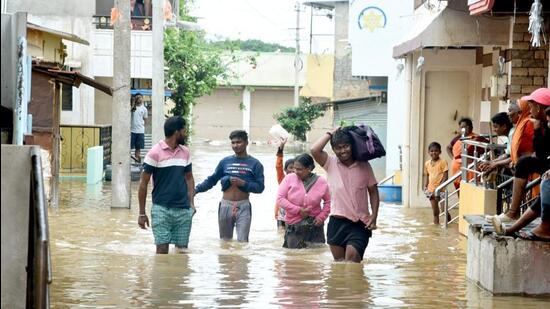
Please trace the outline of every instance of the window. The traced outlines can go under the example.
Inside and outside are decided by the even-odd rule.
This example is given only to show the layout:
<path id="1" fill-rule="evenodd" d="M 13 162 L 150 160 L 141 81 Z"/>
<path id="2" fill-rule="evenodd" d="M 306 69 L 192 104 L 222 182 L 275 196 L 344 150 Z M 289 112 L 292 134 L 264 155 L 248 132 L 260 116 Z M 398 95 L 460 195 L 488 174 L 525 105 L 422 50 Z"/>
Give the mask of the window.
<path id="1" fill-rule="evenodd" d="M 72 85 L 62 84 L 61 99 L 62 112 L 63 111 L 72 111 L 73 109 L 73 101 L 72 99 L 73 89 Z"/>

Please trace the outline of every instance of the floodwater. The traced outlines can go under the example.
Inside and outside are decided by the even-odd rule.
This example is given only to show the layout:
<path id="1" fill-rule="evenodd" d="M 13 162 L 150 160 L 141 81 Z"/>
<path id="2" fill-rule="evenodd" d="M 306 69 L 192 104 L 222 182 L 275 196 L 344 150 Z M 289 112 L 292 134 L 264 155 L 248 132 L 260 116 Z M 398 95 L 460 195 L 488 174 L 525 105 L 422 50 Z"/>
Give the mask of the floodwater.
<path id="1" fill-rule="evenodd" d="M 363 263 L 355 264 L 333 262 L 328 246 L 313 249 L 291 250 L 282 248 L 282 233 L 278 232 L 273 217 L 273 208 L 277 186 L 274 168 L 275 148 L 270 146 L 251 146 L 251 153 L 265 165 L 266 189 L 263 194 L 252 196 L 253 216 L 249 243 L 225 242 L 218 239 L 217 204 L 221 196 L 219 186 L 196 196 L 197 213 L 194 218 L 188 252 L 176 254 L 171 246 L 169 255 L 155 255 L 152 231 L 138 229 L 137 182 L 132 185 L 132 206 L 131 210 L 110 208 L 111 193 L 110 184 L 88 185 L 82 180 L 66 180 L 61 183 L 60 207 L 49 210 L 53 272 L 51 298 L 52 308 L 213 308 L 217 307 L 280 308 L 375 308 L 395 307 L 446 308 L 450 307 L 489 308 L 541 308 L 548 305 L 550 299 L 517 296 L 495 297 L 466 280 L 466 238 L 459 236 L 455 226 L 446 230 L 431 224 L 431 211 L 427 209 L 405 209 L 397 205 L 381 205 L 378 226 L 367 249 Z M 214 170 L 218 160 L 232 153 L 228 145 L 193 147 L 192 157 L 195 180 L 201 181 Z M 151 207 L 149 194 L 147 208 L 148 213 Z"/>

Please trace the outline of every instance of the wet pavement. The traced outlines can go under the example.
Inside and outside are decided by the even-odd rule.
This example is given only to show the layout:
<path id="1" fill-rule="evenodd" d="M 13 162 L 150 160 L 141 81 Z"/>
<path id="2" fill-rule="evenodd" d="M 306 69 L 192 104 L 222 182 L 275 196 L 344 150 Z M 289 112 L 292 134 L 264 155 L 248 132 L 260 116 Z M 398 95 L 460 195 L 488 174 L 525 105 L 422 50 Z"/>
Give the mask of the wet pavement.
<path id="1" fill-rule="evenodd" d="M 85 180 L 64 180 L 61 184 L 60 206 L 49 210 L 53 272 L 51 295 L 52 308 L 211 308 L 216 307 L 281 308 L 320 308 L 409 307 L 432 308 L 460 307 L 479 308 L 542 308 L 548 305 L 550 297 L 494 296 L 466 280 L 466 239 L 458 234 L 456 225 L 446 230 L 431 224 L 431 209 L 407 209 L 397 205 L 381 205 L 378 225 L 361 264 L 335 263 L 327 246 L 312 249 L 292 250 L 282 248 L 283 234 L 277 231 L 273 211 L 277 186 L 274 168 L 276 148 L 269 146 L 251 146 L 250 152 L 264 164 L 267 188 L 263 194 L 252 196 L 252 224 L 249 243 L 225 242 L 218 239 L 217 210 L 221 193 L 219 185 L 207 192 L 196 196 L 198 211 L 194 218 L 188 252 L 176 254 L 171 246 L 169 255 L 155 255 L 152 231 L 138 229 L 137 182 L 132 185 L 132 206 L 131 210 L 110 208 L 111 195 L 110 184 L 86 185 Z M 229 146 L 194 146 L 192 154 L 195 181 L 201 181 L 213 171 L 219 159 L 232 153 Z M 149 214 L 151 205 L 149 193 L 147 208 Z M 315 172 L 322 172 L 318 166 Z"/>

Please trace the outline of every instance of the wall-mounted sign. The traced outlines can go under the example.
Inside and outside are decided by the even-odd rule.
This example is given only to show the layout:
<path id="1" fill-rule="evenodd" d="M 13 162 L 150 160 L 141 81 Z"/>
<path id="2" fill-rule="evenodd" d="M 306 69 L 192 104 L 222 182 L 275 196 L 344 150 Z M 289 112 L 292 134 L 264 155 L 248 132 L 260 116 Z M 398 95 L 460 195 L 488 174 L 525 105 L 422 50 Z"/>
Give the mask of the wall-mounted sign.
<path id="1" fill-rule="evenodd" d="M 356 0 L 350 1 L 349 12 L 349 41 L 351 45 L 352 59 L 352 75 L 357 76 L 392 76 L 396 66 L 395 60 L 392 57 L 392 48 L 407 31 L 412 20 L 413 10 L 413 1 L 393 0 Z"/>
<path id="2" fill-rule="evenodd" d="M 362 10 L 358 16 L 357 21 L 359 29 L 364 29 L 372 32 L 378 29 L 386 27 L 387 22 L 387 18 L 385 12 L 381 8 L 374 6 L 368 6 Z"/>

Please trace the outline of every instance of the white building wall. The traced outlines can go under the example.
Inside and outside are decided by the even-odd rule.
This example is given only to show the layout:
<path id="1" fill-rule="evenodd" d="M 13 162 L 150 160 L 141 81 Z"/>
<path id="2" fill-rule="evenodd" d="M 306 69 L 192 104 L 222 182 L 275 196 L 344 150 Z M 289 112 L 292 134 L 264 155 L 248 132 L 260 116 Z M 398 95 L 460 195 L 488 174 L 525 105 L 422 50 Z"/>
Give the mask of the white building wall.
<path id="1" fill-rule="evenodd" d="M 404 60 L 392 59 L 392 48 L 401 38 L 409 27 L 412 21 L 410 17 L 413 11 L 413 2 L 398 0 L 380 0 L 374 1 L 359 0 L 350 3 L 349 12 L 349 40 L 352 50 L 352 74 L 356 76 L 387 76 L 388 80 L 387 89 L 388 98 L 387 111 L 388 117 L 387 121 L 386 168 L 386 174 L 390 175 L 400 168 L 399 164 L 400 160 L 399 146 L 405 145 L 405 133 L 407 129 L 404 125 L 407 100 L 405 94 L 406 77 L 404 75 L 404 71 L 397 68 L 398 64 L 404 64 Z M 378 9 L 384 11 L 384 27 L 374 27 L 370 30 L 368 25 L 364 24 L 365 13 L 374 5 L 378 8 L 367 14 L 380 14 Z"/>
<path id="2" fill-rule="evenodd" d="M 131 34 L 131 78 L 137 78 L 152 79 L 152 31 L 137 31 L 133 30 Z M 109 29 L 97 29 L 92 32 L 91 44 L 93 52 L 93 75 L 101 77 L 113 77 L 113 31 Z"/>
<path id="3" fill-rule="evenodd" d="M 230 64 L 229 68 L 235 73 L 235 77 L 230 79 L 229 83 L 232 85 L 255 86 L 262 86 L 283 87 L 294 86 L 295 80 L 294 71 L 295 73 L 294 65 L 295 53 L 268 53 L 242 52 L 237 54 L 237 58 L 242 60 Z M 301 57 L 302 66 L 300 71 L 298 84 L 301 86 L 305 85 L 307 69 L 307 54 L 302 54 Z M 255 65 L 250 62 L 249 57 L 254 57 L 256 61 Z"/>

